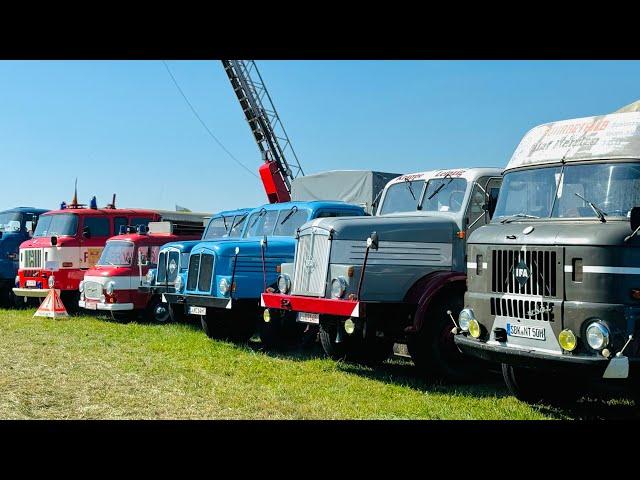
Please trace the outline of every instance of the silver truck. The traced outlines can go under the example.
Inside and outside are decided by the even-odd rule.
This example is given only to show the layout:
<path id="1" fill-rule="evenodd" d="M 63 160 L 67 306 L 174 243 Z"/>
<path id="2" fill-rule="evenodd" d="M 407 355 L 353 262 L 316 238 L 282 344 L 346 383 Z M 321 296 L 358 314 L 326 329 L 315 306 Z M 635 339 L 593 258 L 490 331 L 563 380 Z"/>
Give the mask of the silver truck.
<path id="1" fill-rule="evenodd" d="M 376 215 L 357 218 L 321 218 L 305 224 L 299 229 L 294 263 L 282 265 L 277 289 L 270 289 L 262 295 L 262 305 L 265 309 L 261 335 L 271 344 L 287 330 L 286 326 L 297 322 L 319 327 L 321 342 L 326 353 L 333 358 L 349 358 L 368 363 L 378 363 L 389 356 L 395 343 L 405 344 L 417 367 L 442 376 L 460 377 L 461 354 L 454 345 L 451 330 L 455 326 L 448 309 L 456 316 L 462 306 L 466 275 L 466 238 L 473 231 L 488 222 L 500 187 L 502 168 L 470 168 L 431 171 L 400 176 L 387 184 L 381 196 Z"/>
<path id="2" fill-rule="evenodd" d="M 588 117 L 545 124 L 530 130 L 519 144 L 505 170 L 503 183 L 492 222 L 474 232 L 468 240 L 467 274 L 468 278 L 465 307 L 459 314 L 455 343 L 466 353 L 485 360 L 500 362 L 506 385 L 515 396 L 524 401 L 570 402 L 587 390 L 602 386 L 638 392 L 638 368 L 640 361 L 640 208 L 640 111 Z"/>

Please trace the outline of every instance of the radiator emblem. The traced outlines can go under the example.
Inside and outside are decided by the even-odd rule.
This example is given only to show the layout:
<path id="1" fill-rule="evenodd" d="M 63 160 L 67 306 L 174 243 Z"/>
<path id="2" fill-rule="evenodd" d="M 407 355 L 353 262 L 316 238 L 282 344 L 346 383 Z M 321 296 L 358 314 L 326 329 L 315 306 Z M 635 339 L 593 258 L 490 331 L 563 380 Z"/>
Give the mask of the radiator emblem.
<path id="1" fill-rule="evenodd" d="M 518 264 L 515 269 L 515 275 L 516 279 L 521 287 L 525 286 L 530 276 L 530 271 L 526 263 L 522 259 Z"/>

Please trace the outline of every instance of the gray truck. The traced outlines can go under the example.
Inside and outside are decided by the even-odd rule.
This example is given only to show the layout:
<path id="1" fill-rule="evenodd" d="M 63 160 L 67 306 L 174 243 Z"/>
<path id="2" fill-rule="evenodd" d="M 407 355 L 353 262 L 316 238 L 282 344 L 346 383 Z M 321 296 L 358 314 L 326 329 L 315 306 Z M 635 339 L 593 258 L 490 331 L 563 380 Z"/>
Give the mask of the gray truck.
<path id="1" fill-rule="evenodd" d="M 492 222 L 474 232 L 468 240 L 467 287 L 464 309 L 460 311 L 455 342 L 463 352 L 482 359 L 501 363 L 505 383 L 515 396 L 524 401 L 571 401 L 587 390 L 605 386 L 637 393 L 640 352 L 640 237 L 640 111 L 574 119 L 541 125 L 528 132 L 519 144 L 505 170 L 503 183 Z"/>
<path id="2" fill-rule="evenodd" d="M 500 187 L 502 170 L 490 167 L 431 171 L 401 176 L 389 182 L 382 193 L 376 215 L 356 218 L 323 218 L 304 224 L 298 231 L 294 263 L 282 265 L 277 289 L 269 289 L 262 296 L 264 315 L 261 336 L 272 342 L 276 334 L 297 321 L 319 327 L 320 339 L 326 353 L 333 358 L 349 358 L 367 363 L 378 363 L 389 356 L 395 343 L 406 345 L 413 360 L 422 369 L 447 377 L 460 377 L 462 356 L 453 343 L 451 308 L 455 316 L 462 307 L 465 285 L 466 259 L 466 235 L 488 222 Z"/>

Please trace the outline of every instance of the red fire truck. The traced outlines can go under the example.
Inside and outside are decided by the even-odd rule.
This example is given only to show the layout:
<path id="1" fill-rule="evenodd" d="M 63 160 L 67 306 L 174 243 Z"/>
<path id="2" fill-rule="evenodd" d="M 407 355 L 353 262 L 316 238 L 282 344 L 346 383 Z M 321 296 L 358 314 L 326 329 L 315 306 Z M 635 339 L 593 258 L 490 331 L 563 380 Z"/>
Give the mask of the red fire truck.
<path id="1" fill-rule="evenodd" d="M 161 246 L 169 242 L 199 240 L 204 229 L 204 217 L 195 214 L 190 224 L 178 223 L 174 221 L 153 222 L 148 224 L 148 230 L 143 226 L 128 228 L 128 232 L 109 239 L 97 264 L 88 270 L 79 286 L 80 296 L 79 307 L 89 310 L 109 311 L 115 320 L 128 320 L 141 313 L 147 320 L 164 323 L 170 320 L 168 307 L 159 294 L 144 293 L 138 290 L 149 269 L 157 267 L 158 255 Z"/>
<path id="2" fill-rule="evenodd" d="M 107 239 L 117 234 L 121 227 L 142 225 L 146 226 L 151 222 L 163 220 L 163 213 L 182 213 L 140 209 L 119 209 L 115 207 L 115 198 L 106 208 L 98 208 L 95 196 L 88 207 L 77 202 L 76 195 L 68 206 L 63 202 L 60 210 L 50 211 L 40 216 L 32 238 L 24 242 L 20 246 L 18 274 L 13 292 L 18 298 L 23 297 L 26 304 L 29 298 L 42 300 L 48 293 L 48 289 L 54 287 L 58 290 L 67 309 L 77 310 L 79 298 L 79 285 L 88 269 L 94 266 L 100 257 Z"/>

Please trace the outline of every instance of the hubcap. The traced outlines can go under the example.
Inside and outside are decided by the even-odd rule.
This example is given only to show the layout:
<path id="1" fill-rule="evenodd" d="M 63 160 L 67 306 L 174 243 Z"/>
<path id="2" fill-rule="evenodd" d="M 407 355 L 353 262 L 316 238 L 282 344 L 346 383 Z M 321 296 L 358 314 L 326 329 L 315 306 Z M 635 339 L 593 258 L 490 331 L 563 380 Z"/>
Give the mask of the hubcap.
<path id="1" fill-rule="evenodd" d="M 154 314 L 156 320 L 160 322 L 166 322 L 169 317 L 169 312 L 165 304 L 160 304 L 156 306 Z"/>

